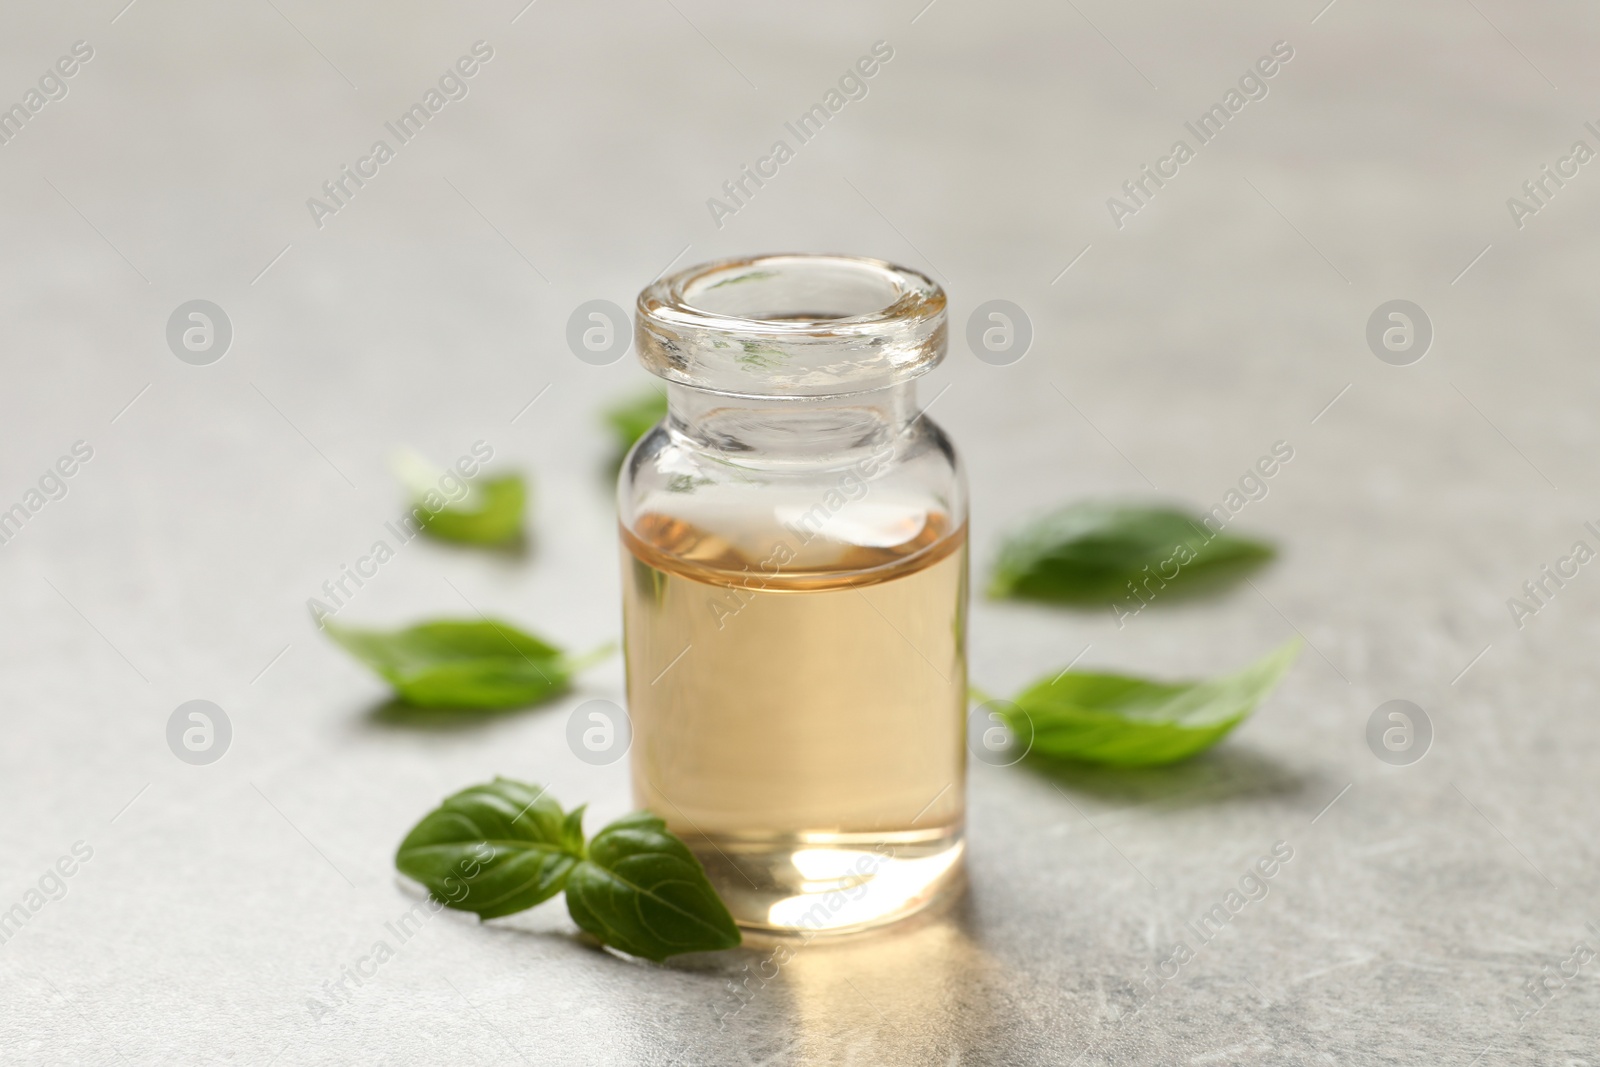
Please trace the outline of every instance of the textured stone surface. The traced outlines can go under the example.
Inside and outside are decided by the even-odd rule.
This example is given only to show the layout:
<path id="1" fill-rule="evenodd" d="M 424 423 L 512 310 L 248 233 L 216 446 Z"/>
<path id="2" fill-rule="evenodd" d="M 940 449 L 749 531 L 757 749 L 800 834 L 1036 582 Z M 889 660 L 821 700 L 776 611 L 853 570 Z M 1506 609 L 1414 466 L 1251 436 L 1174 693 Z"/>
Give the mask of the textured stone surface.
<path id="1" fill-rule="evenodd" d="M 72 2 L 7 10 L 0 39 L 0 104 L 16 100 L 78 38 L 96 54 L 0 153 L 0 269 L 5 351 L 0 416 L 0 506 L 9 506 L 80 438 L 95 455 L 0 553 L 5 606 L 0 909 L 19 901 L 78 840 L 94 854 L 0 951 L 0 1050 L 15 1063 L 1134 1064 L 1600 1064 L 1595 961 L 1529 1018 L 1523 988 L 1596 932 L 1596 572 L 1586 567 L 1518 630 L 1505 602 L 1597 521 L 1594 247 L 1600 179 L 1590 162 L 1517 230 L 1504 201 L 1591 132 L 1597 16 L 1585 5 L 1303 3 L 761 6 L 701 2 L 392 4 Z M 1110 617 L 979 602 L 973 610 L 973 680 L 1003 694 L 1071 661 L 1175 676 L 1239 665 L 1299 630 L 1311 647 L 1260 713 L 1211 756 L 1165 774 L 1045 776 L 1023 769 L 973 769 L 970 893 L 950 911 L 871 938 L 805 950 L 722 1024 L 754 951 L 655 967 L 619 960 L 580 942 L 559 904 L 488 926 L 439 916 L 322 1018 L 307 1008 L 412 905 L 390 869 L 394 843 L 439 796 L 498 772 L 542 782 L 601 821 L 628 809 L 625 769 L 580 763 L 563 742 L 569 709 L 622 691 L 615 660 L 552 706 L 446 729 L 381 714 L 382 688 L 314 632 L 304 602 L 370 546 L 400 507 L 387 457 L 401 442 L 449 460 L 480 438 L 536 479 L 535 542 L 526 560 L 407 544 L 340 616 L 379 624 L 482 608 L 581 648 L 617 636 L 618 596 L 600 406 L 642 384 L 632 361 L 592 368 L 565 350 L 567 315 L 591 298 L 623 303 L 669 263 L 787 247 L 877 253 L 933 272 L 951 290 L 955 350 L 923 392 L 969 462 L 979 575 L 1003 530 L 1039 508 L 1087 494 L 1152 494 L 1214 504 L 1279 439 L 1295 456 L 1235 521 L 1286 547 L 1277 565 L 1223 600 L 1148 609 L 1120 630 Z M 304 203 L 481 38 L 495 51 L 471 85 L 319 230 Z M 1104 203 L 1281 39 L 1293 60 L 1120 231 Z M 704 203 L 882 38 L 895 58 L 746 205 L 717 228 Z M 1034 348 L 1013 367 L 980 364 L 960 341 L 974 306 L 1013 299 L 1032 317 Z M 1437 738 L 1420 764 L 1380 764 L 1362 739 L 1372 709 L 1397 697 L 1425 707 Z M 1426 308 L 1437 336 L 1421 363 L 1389 367 L 1366 349 L 1367 316 L 1395 297 Z M 236 335 L 220 363 L 190 367 L 165 347 L 167 316 L 192 297 L 221 304 Z M 167 717 L 191 698 L 223 706 L 234 738 L 219 763 L 189 767 L 166 748 Z M 1189 929 L 1277 841 L 1294 849 L 1269 891 L 1203 946 Z M 1194 953 L 1169 982 L 1146 982 L 1181 938 Z"/>

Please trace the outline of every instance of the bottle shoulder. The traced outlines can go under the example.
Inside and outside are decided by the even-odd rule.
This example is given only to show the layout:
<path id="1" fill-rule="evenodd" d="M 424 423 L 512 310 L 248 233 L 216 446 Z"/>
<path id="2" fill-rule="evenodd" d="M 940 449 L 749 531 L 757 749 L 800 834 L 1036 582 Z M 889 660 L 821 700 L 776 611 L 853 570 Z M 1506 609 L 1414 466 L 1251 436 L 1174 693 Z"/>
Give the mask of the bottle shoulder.
<path id="1" fill-rule="evenodd" d="M 655 554 L 688 566 L 732 571 L 778 558 L 790 576 L 844 572 L 865 574 L 931 552 L 946 555 L 965 537 L 967 494 L 960 461 L 946 434 L 923 418 L 904 431 L 865 442 L 862 446 L 806 461 L 780 460 L 709 446 L 662 423 L 645 435 L 628 455 L 619 474 L 618 511 L 626 539 Z"/>

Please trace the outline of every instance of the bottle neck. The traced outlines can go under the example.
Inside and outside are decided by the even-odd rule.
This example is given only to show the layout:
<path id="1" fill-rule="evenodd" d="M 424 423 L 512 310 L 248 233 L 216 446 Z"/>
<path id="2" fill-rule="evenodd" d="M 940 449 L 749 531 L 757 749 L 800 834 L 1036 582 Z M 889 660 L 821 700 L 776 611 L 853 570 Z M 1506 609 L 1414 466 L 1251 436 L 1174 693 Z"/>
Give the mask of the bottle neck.
<path id="1" fill-rule="evenodd" d="M 909 436 L 908 431 L 918 416 L 914 378 L 872 391 L 834 396 L 759 399 L 729 396 L 667 381 L 668 429 L 697 448 L 714 453 L 725 462 L 747 467 L 814 469 L 857 463 L 865 456 L 898 452 Z"/>

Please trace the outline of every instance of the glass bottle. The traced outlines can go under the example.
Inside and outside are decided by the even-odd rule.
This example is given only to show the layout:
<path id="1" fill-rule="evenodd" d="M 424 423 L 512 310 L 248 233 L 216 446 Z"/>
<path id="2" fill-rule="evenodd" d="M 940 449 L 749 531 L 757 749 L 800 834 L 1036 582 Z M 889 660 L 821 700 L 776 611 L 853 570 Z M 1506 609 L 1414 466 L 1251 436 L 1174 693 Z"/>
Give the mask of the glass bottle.
<path id="1" fill-rule="evenodd" d="M 669 413 L 626 457 L 619 479 L 626 662 L 634 797 L 687 842 L 742 927 L 777 934 L 860 930 L 910 914 L 960 885 L 965 801 L 967 502 L 963 473 L 949 440 L 916 406 L 914 380 L 941 361 L 947 345 L 945 294 L 925 275 L 875 259 L 825 255 L 774 255 L 704 264 L 660 280 L 639 294 L 635 344 L 643 366 L 665 381 Z"/>

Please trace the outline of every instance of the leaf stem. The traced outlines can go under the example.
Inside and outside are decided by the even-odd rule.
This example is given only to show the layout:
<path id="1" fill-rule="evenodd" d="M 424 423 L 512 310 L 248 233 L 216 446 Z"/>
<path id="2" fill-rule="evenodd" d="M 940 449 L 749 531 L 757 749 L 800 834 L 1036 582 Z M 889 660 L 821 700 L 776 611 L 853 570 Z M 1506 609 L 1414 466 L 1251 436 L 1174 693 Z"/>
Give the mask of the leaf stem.
<path id="1" fill-rule="evenodd" d="M 604 660 L 613 654 L 618 648 L 617 642 L 609 641 L 588 652 L 573 656 L 563 656 L 563 666 L 569 674 L 576 674 Z"/>

